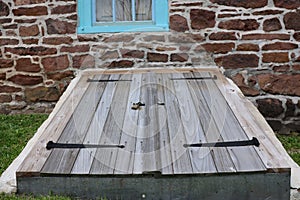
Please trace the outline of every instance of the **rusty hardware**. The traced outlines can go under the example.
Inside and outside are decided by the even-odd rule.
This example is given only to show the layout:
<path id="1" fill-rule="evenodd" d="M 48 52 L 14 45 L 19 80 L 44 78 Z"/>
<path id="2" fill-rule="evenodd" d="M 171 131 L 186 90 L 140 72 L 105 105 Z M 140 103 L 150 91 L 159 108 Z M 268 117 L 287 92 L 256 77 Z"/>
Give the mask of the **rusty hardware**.
<path id="1" fill-rule="evenodd" d="M 141 106 L 145 106 L 145 104 L 140 102 L 136 102 L 138 103 L 133 103 L 133 105 L 131 107 L 132 110 L 138 110 Z"/>

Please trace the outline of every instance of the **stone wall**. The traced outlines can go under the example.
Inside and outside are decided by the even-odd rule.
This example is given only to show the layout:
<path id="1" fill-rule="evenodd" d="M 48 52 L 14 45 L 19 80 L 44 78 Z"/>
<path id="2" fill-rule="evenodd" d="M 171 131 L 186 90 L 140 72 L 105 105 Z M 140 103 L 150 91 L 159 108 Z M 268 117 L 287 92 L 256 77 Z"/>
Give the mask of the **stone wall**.
<path id="1" fill-rule="evenodd" d="M 300 15 L 300 0 L 243 0 L 169 0 L 170 32 L 144 33 L 76 34 L 77 18 L 77 5 L 75 0 L 0 0 L 0 113 L 39 112 L 50 112 L 56 102 L 78 70 L 89 68 L 147 67 L 180 66 L 198 66 L 217 65 L 224 68 L 225 72 L 258 107 L 258 108 L 276 130 L 287 132 L 291 129 L 299 131 L 300 127 Z"/>

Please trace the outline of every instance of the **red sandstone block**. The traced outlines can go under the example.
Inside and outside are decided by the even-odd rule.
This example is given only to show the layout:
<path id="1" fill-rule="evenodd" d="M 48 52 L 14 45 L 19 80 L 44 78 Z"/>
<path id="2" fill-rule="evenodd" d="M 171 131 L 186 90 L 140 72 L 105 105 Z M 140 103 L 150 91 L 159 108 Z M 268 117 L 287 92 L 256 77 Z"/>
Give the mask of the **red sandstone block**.
<path id="1" fill-rule="evenodd" d="M 237 38 L 235 34 L 235 32 L 215 32 L 217 33 L 213 33 L 209 35 L 209 39 L 212 40 L 237 40 Z"/>
<path id="2" fill-rule="evenodd" d="M 0 59 L 0 69 L 3 68 L 8 68 L 13 67 L 14 63 L 15 62 L 11 59 Z"/>
<path id="3" fill-rule="evenodd" d="M 262 50 L 290 50 L 298 48 L 298 44 L 285 42 L 274 42 L 276 43 L 266 44 L 262 47 Z"/>
<path id="4" fill-rule="evenodd" d="M 231 55 L 228 55 L 217 58 L 215 60 L 218 66 L 222 66 L 227 69 L 247 68 L 253 68 L 258 67 L 259 57 L 255 54 L 235 54 Z"/>
<path id="5" fill-rule="evenodd" d="M 18 74 L 16 75 L 15 75 L 9 78 L 8 80 L 11 81 L 16 84 L 21 85 L 36 85 L 43 82 L 43 77 L 41 76 L 36 76 L 24 75 Z"/>
<path id="6" fill-rule="evenodd" d="M 39 27 L 37 25 L 33 25 L 31 26 L 22 26 L 19 28 L 19 32 L 21 37 L 35 36 L 39 35 L 40 31 L 39 33 Z"/>
<path id="7" fill-rule="evenodd" d="M 47 7 L 45 6 L 36 6 L 34 7 L 23 7 L 15 9 L 12 10 L 13 14 L 16 16 L 39 16 L 46 15 L 48 14 Z"/>
<path id="8" fill-rule="evenodd" d="M 16 71 L 33 72 L 39 72 L 41 69 L 39 64 L 36 64 L 32 63 L 30 58 L 21 58 L 17 60 L 16 61 L 16 65 L 15 67 Z"/>
<path id="9" fill-rule="evenodd" d="M 175 15 L 171 15 L 170 18 L 170 29 L 174 30 L 178 32 L 184 32 L 188 30 L 189 30 L 187 22 L 187 19 L 184 17 L 180 15 L 176 14 Z"/>
<path id="10" fill-rule="evenodd" d="M 238 45 L 237 50 L 238 51 L 259 51 L 259 46 L 256 44 L 249 43 L 246 43 Z"/>
<path id="11" fill-rule="evenodd" d="M 61 52 L 67 52 L 71 53 L 80 52 L 89 52 L 90 46 L 88 45 L 78 45 L 74 46 L 65 46 L 61 47 Z"/>
<path id="12" fill-rule="evenodd" d="M 48 72 L 59 70 L 65 69 L 69 67 L 69 60 L 67 55 L 60 55 L 62 56 L 51 57 L 47 57 L 42 59 L 42 64 L 44 68 L 45 71 Z"/>
<path id="13" fill-rule="evenodd" d="M 271 53 L 263 53 L 262 61 L 268 63 L 272 62 L 276 63 L 280 63 L 289 62 L 289 59 L 288 52 L 275 52 Z"/>
<path id="14" fill-rule="evenodd" d="M 0 95 L 0 103 L 7 103 L 12 101 L 12 96 L 10 95 Z"/>
<path id="15" fill-rule="evenodd" d="M 51 14 L 64 14 L 76 12 L 76 4 L 70 4 L 66 5 L 60 5 L 55 7 L 51 9 Z"/>
<path id="16" fill-rule="evenodd" d="M 207 28 L 211 28 L 215 26 L 216 21 L 215 20 L 215 12 L 207 10 L 199 9 L 191 9 L 190 13 L 191 25 L 192 28 L 198 30 Z"/>
<path id="17" fill-rule="evenodd" d="M 222 21 L 220 22 L 218 26 L 220 28 L 230 30 L 242 30 L 244 31 L 257 30 L 259 26 L 259 23 L 254 19 L 232 19 L 234 20 Z"/>
<path id="18" fill-rule="evenodd" d="M 19 92 L 23 89 L 16 87 L 4 85 L 0 85 L 0 93 L 8 93 Z"/>
<path id="19" fill-rule="evenodd" d="M 214 53 L 226 53 L 232 51 L 234 49 L 235 45 L 234 43 L 207 43 L 200 46 L 203 46 L 206 51 Z"/>
<path id="20" fill-rule="evenodd" d="M 15 39 L 4 38 L 0 38 L 0 44 L 1 46 L 10 45 L 18 45 L 19 44 L 19 40 Z"/>
<path id="21" fill-rule="evenodd" d="M 273 94 L 278 94 L 295 96 L 300 96 L 300 74 L 290 74 L 292 75 L 286 74 L 282 74 L 278 75 L 272 74 L 261 74 L 256 77 L 258 81 L 260 88 L 266 92 Z"/>
<path id="22" fill-rule="evenodd" d="M 78 68 L 82 69 L 89 68 L 94 68 L 95 66 L 95 58 L 93 56 L 89 55 L 77 55 L 72 58 L 73 64 L 73 68 Z"/>
<path id="23" fill-rule="evenodd" d="M 151 62 L 167 62 L 168 60 L 168 56 L 167 54 L 153 53 L 148 53 L 147 56 L 148 61 Z"/>
<path id="24" fill-rule="evenodd" d="M 266 6 L 268 2 L 268 0 L 242 0 L 244 1 L 238 0 L 211 0 L 211 2 L 216 3 L 221 5 L 232 6 L 238 7 L 251 8 L 260 8 Z"/>
<path id="25" fill-rule="evenodd" d="M 36 55 L 40 56 L 45 55 L 49 55 L 56 54 L 57 52 L 56 48 L 51 48 L 40 46 L 36 46 L 32 47 L 27 47 L 29 48 L 21 47 L 17 47 L 13 48 L 7 47 L 5 48 L 5 52 L 7 52 L 19 55 Z"/>
<path id="26" fill-rule="evenodd" d="M 171 54 L 171 61 L 174 62 L 184 62 L 188 61 L 189 56 L 187 55 L 189 54 L 183 53 L 175 53 Z"/>
<path id="27" fill-rule="evenodd" d="M 242 36 L 242 40 L 272 40 L 276 39 L 283 40 L 288 40 L 290 39 L 290 35 L 288 34 L 246 34 Z"/>
<path id="28" fill-rule="evenodd" d="M 296 9 L 300 7 L 300 1 L 298 0 L 274 0 L 274 3 L 276 7 L 278 7 L 290 9 Z"/>
<path id="29" fill-rule="evenodd" d="M 43 39 L 43 43 L 46 44 L 52 45 L 67 44 L 72 44 L 73 40 L 71 37 L 44 37 Z"/>

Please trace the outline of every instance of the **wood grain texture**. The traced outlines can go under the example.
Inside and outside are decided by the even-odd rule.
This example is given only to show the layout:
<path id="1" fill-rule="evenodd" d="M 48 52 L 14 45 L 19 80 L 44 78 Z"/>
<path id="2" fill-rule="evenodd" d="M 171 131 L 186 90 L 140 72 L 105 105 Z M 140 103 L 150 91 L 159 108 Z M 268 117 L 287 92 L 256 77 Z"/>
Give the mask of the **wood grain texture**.
<path id="1" fill-rule="evenodd" d="M 158 162 L 161 160 L 155 156 L 159 155 L 155 152 L 159 149 L 157 147 L 159 135 L 157 123 L 157 90 L 155 76 L 153 73 L 146 73 L 142 75 L 141 96 L 141 102 L 145 104 L 145 106 L 142 106 L 138 111 L 138 122 L 136 138 L 137 139 L 136 144 L 135 152 L 133 174 L 141 174 L 147 172 L 153 171 L 157 171 Z"/>
<path id="2" fill-rule="evenodd" d="M 110 109 L 112 100 L 114 95 L 117 82 L 108 82 L 104 91 L 101 99 L 99 103 L 93 119 L 89 127 L 89 129 L 84 139 L 84 144 L 99 144 L 100 139 L 103 132 L 103 130 L 105 123 L 107 119 L 108 113 Z M 72 169 L 72 174 L 89 174 L 91 167 L 92 163 L 96 153 L 96 149 L 95 148 L 93 149 L 81 149 L 78 154 L 76 160 Z M 119 75 L 111 75 L 110 79 L 119 79 Z"/>
<path id="3" fill-rule="evenodd" d="M 106 86 L 106 82 L 102 82 L 97 84 L 90 84 L 86 91 L 69 121 L 63 131 L 57 142 L 64 143 L 77 143 L 82 144 L 84 138 L 92 120 L 97 107 L 104 90 Z M 80 149 L 53 149 L 44 166 L 41 173 L 59 173 L 66 174 L 70 173 L 77 155 Z M 105 80 L 109 80 L 109 75 L 99 75 L 94 78 Z M 71 104 L 73 102 L 68 102 Z"/>
<path id="4" fill-rule="evenodd" d="M 140 97 L 142 77 L 142 74 L 134 74 L 132 78 L 132 82 L 130 88 L 128 100 L 126 107 L 125 117 L 124 118 L 124 122 L 121 135 L 120 143 L 125 145 L 125 149 L 118 149 L 118 150 L 114 172 L 116 174 L 132 174 L 134 166 L 134 159 L 136 144 L 136 135 L 138 124 L 138 111 L 131 109 L 132 104 L 141 101 Z"/>
<path id="5" fill-rule="evenodd" d="M 210 107 L 214 118 L 217 123 L 218 128 L 220 132 L 220 136 L 222 137 L 224 141 L 232 141 L 245 140 L 249 139 L 237 120 L 231 109 L 219 89 L 215 83 L 215 82 L 219 80 L 210 80 L 200 81 L 204 88 L 206 87 L 210 94 L 207 94 L 207 98 L 211 97 L 209 101 L 213 104 Z M 229 153 L 234 164 L 237 170 L 242 172 L 243 171 L 257 170 L 258 171 L 262 170 L 262 171 L 266 170 L 257 153 L 252 145 L 247 147 L 232 147 L 228 148 Z M 195 77 L 199 76 L 203 76 L 205 77 L 211 74 L 203 72 L 197 73 L 197 72 L 193 74 Z"/>
<path id="6" fill-rule="evenodd" d="M 116 86 L 116 90 L 112 101 L 110 109 L 100 140 L 99 144 L 119 144 L 121 136 L 124 119 L 129 92 L 130 86 L 130 81 L 119 81 Z M 101 148 L 97 150 L 91 167 L 90 174 L 113 174 L 117 156 L 117 148 Z M 121 75 L 120 79 L 124 78 L 125 79 L 131 79 L 131 75 L 125 74 Z"/>
<path id="7" fill-rule="evenodd" d="M 84 76 L 80 76 L 77 84 L 71 87 L 66 91 L 67 95 L 59 101 L 63 101 L 63 104 L 57 112 L 52 115 L 53 117 L 51 121 L 40 137 L 35 145 L 24 160 L 20 167 L 17 171 L 17 176 L 26 175 L 30 176 L 31 175 L 39 175 L 43 167 L 51 152 L 45 148 L 48 141 L 57 141 L 76 108 L 90 84 L 86 82 L 89 77 Z M 72 104 L 69 104 L 71 100 Z"/>
<path id="8" fill-rule="evenodd" d="M 167 119 L 171 149 L 171 153 L 174 172 L 176 174 L 194 173 L 193 172 L 190 155 L 188 150 L 182 146 L 187 142 L 184 135 L 184 128 L 181 119 L 178 100 L 175 94 L 176 94 L 174 86 L 174 82 L 169 79 L 173 76 L 170 74 L 163 74 L 162 77 L 164 86 L 165 98 L 165 102 L 167 113 Z"/>
<path id="9" fill-rule="evenodd" d="M 208 70 L 188 68 L 179 70 L 167 69 L 114 70 L 110 73 L 96 70 L 94 74 L 92 70 L 82 74 L 70 93 L 62 101 L 60 109 L 56 112 L 35 146 L 25 159 L 17 172 L 19 176 L 46 174 L 75 175 L 124 175 L 161 173 L 163 175 L 190 174 L 204 174 L 271 171 L 289 171 L 289 167 L 286 161 L 288 156 L 270 128 L 252 104 L 216 69 Z M 98 149 L 56 149 L 49 151 L 44 147 L 49 140 L 65 143 L 104 144 L 125 144 L 125 149 L 112 148 Z M 261 144 L 259 148 L 251 146 L 241 147 L 224 147 L 186 148 L 182 146 L 187 143 L 234 141 L 253 139 L 252 137 L 257 137 Z M 123 79 L 132 81 L 98 82 L 86 82 L 90 78 L 112 80 Z M 139 102 L 146 103 L 137 110 L 131 109 L 132 104 Z M 217 76 L 217 80 L 207 78 Z M 207 77 L 204 79 L 193 79 L 200 77 Z"/>
<path id="10" fill-rule="evenodd" d="M 168 126 L 167 116 L 166 99 L 167 89 L 163 83 L 163 79 L 162 74 L 156 74 L 157 92 L 157 104 L 158 102 L 157 111 L 157 118 L 159 135 L 159 139 L 160 147 L 158 152 L 156 152 L 160 154 L 160 159 L 161 159 L 159 163 L 158 170 L 163 174 L 174 174 L 174 172 L 172 156 L 171 152 L 172 148 L 172 144 L 170 138 Z"/>
<path id="11" fill-rule="evenodd" d="M 199 93 L 199 90 L 194 90 L 190 91 L 189 86 L 190 82 L 186 81 L 178 80 L 187 78 L 181 74 L 177 74 L 173 73 L 172 76 L 174 84 L 175 91 L 175 95 L 177 98 L 179 103 L 179 107 L 181 118 L 182 123 L 184 130 L 184 134 L 187 144 L 197 143 L 202 142 L 206 142 L 205 134 L 203 130 L 199 117 L 205 113 L 198 114 L 197 110 L 201 106 L 198 101 L 195 101 L 195 93 Z M 213 173 L 217 172 L 215 164 L 209 148 L 187 148 L 191 158 L 191 162 L 193 170 L 193 173 Z"/>
<path id="12" fill-rule="evenodd" d="M 262 116 L 254 105 L 248 100 L 244 96 L 237 86 L 229 82 L 226 78 L 219 74 L 217 74 L 219 81 L 216 82 L 227 102 L 237 118 L 248 137 L 257 137 L 260 142 L 260 147 L 256 150 L 260 157 L 266 168 L 271 169 L 276 171 L 289 170 L 289 165 L 287 161 L 289 159 L 287 154 L 282 145 L 278 140 L 275 135 L 273 131 Z"/>
<path id="13" fill-rule="evenodd" d="M 220 134 L 220 130 L 217 123 L 218 123 L 214 117 L 217 113 L 212 112 L 212 97 L 208 88 L 204 85 L 203 81 L 189 80 L 189 86 L 195 106 L 195 110 L 199 117 L 205 137 L 204 137 L 202 142 L 218 142 L 224 140 Z M 230 156 L 227 148 L 210 148 L 210 152 L 213 158 L 216 168 L 218 172 L 236 172 L 236 168 Z M 184 76 L 190 78 L 196 77 L 200 77 L 202 75 L 195 76 L 190 73 L 186 73 Z M 208 76 L 210 75 L 205 75 Z"/>

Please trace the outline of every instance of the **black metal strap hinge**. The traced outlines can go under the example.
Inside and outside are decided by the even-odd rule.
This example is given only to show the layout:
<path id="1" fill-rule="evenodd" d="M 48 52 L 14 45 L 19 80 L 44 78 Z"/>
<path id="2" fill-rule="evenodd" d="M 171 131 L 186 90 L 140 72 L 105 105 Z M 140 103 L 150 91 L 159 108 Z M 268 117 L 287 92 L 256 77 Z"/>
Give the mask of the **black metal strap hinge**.
<path id="1" fill-rule="evenodd" d="M 94 79 L 88 79 L 87 82 L 114 82 L 129 81 L 133 81 L 129 79 L 112 79 L 108 80 Z"/>
<path id="2" fill-rule="evenodd" d="M 238 141 L 219 142 L 211 143 L 202 143 L 186 144 L 182 145 L 186 148 L 189 147 L 234 147 L 245 146 L 249 146 L 253 145 L 257 147 L 260 145 L 260 144 L 257 138 L 253 137 L 252 140 Z"/>
<path id="3" fill-rule="evenodd" d="M 217 78 L 217 76 L 215 75 L 211 77 L 193 77 L 179 78 L 170 78 L 170 80 L 216 80 Z"/>
<path id="4" fill-rule="evenodd" d="M 63 149 L 82 148 L 125 148 L 125 145 L 111 145 L 101 144 L 103 145 L 95 144 L 84 144 L 66 143 L 56 143 L 52 141 L 49 141 L 46 146 L 46 149 L 49 150 L 56 148 Z"/>

